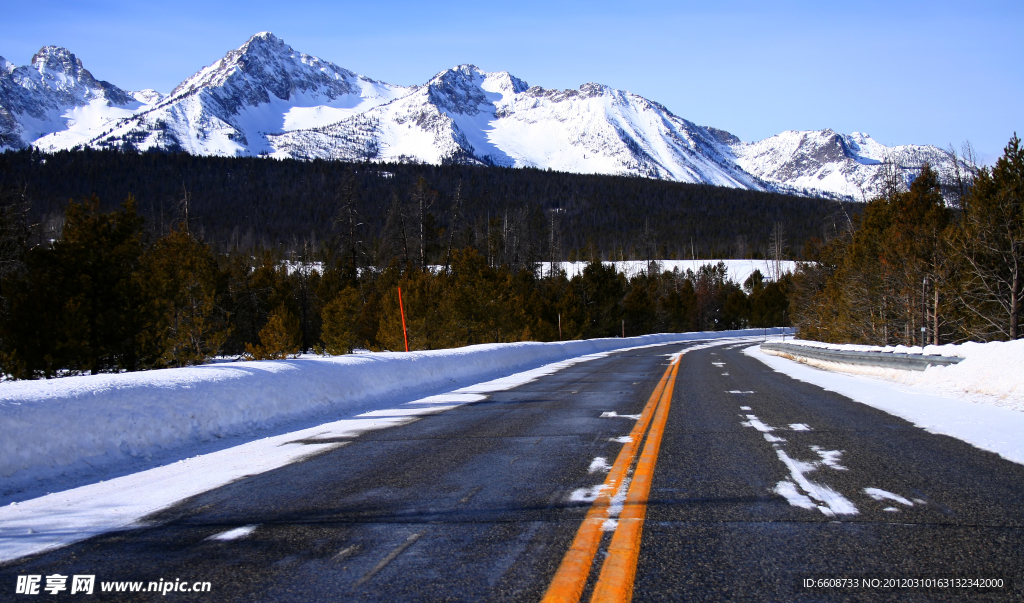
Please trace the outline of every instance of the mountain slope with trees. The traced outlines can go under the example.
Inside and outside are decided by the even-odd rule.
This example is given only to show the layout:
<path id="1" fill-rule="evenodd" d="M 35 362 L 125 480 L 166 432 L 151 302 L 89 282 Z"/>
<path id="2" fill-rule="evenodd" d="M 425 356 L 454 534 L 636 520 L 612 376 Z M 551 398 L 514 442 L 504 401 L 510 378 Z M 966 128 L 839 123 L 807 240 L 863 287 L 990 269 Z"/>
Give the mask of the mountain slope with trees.
<path id="1" fill-rule="evenodd" d="M 802 264 L 793 280 L 794 321 L 804 338 L 840 343 L 924 345 L 964 341 L 1012 340 L 1021 337 L 1020 315 L 1024 293 L 1024 150 L 1015 134 L 994 166 L 963 175 L 959 195 L 944 195 L 936 174 L 927 164 L 907 190 L 893 185 L 885 195 L 866 204 L 863 214 L 855 217 L 824 243 L 812 240 L 804 254 L 811 262 Z"/>

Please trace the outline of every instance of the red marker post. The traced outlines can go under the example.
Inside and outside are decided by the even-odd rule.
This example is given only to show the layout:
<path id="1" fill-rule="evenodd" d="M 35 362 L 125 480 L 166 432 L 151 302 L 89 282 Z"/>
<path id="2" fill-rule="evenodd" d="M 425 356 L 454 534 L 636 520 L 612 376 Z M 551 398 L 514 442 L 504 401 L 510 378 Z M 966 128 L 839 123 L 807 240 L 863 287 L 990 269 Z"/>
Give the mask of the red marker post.
<path id="1" fill-rule="evenodd" d="M 409 351 L 408 338 L 403 304 L 401 290 L 398 286 L 398 294 L 402 321 L 403 333 L 405 344 L 405 351 L 408 352 Z"/>

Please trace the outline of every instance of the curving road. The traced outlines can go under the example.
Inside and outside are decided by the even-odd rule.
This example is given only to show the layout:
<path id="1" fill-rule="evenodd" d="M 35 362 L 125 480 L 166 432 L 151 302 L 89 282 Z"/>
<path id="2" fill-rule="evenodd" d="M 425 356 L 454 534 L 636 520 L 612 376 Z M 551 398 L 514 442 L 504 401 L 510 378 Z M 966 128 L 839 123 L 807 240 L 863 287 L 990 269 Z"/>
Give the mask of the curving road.
<path id="1" fill-rule="evenodd" d="M 637 349 L 579 364 L 481 401 L 390 429 L 367 433 L 318 456 L 208 492 L 150 518 L 147 527 L 96 537 L 62 549 L 0 566 L 0 600 L 60 599 L 44 592 L 35 597 L 15 593 L 17 575 L 96 575 L 94 595 L 60 593 L 70 599 L 133 601 L 539 601 L 565 595 L 551 586 L 559 575 L 578 580 L 583 600 L 589 600 L 608 560 L 621 558 L 613 540 L 631 524 L 636 530 L 634 565 L 619 572 L 633 601 L 1024 600 L 1024 468 L 951 438 L 926 433 L 903 420 L 770 370 L 733 343 L 708 347 L 690 343 Z M 139 582 L 143 588 L 162 579 L 163 584 L 209 582 L 211 592 L 101 592 L 101 582 Z M 596 548 L 573 557 L 588 517 L 601 519 Z M 979 591 L 976 584 L 941 582 L 953 579 L 1003 579 L 1003 587 Z M 599 486 L 614 478 L 618 459 L 627 477 L 602 494 Z M 688 349 L 671 370 L 673 354 Z M 642 426 L 632 443 L 622 438 Z"/>

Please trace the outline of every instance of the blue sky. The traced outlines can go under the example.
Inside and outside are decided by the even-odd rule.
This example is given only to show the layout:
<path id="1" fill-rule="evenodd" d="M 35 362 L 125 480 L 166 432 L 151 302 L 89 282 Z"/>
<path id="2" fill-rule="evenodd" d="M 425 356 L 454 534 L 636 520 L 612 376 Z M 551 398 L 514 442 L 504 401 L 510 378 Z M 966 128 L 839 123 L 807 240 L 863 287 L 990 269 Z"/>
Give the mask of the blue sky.
<path id="1" fill-rule="evenodd" d="M 640 94 L 697 123 L 727 130 L 750 142 L 785 131 L 830 128 L 842 132 L 864 131 L 886 145 L 917 143 L 958 146 L 968 139 L 981 153 L 997 156 L 1015 130 L 1024 136 L 1024 1 L 943 2 L 691 2 L 521 1 L 508 3 L 455 1 L 441 4 L 395 0 L 364 2 L 178 0 L 172 3 L 52 0 L 46 3 L 10 2 L 2 10 L 5 23 L 0 55 L 21 66 L 44 44 L 69 47 L 95 76 L 127 89 L 155 88 L 164 92 L 259 31 L 272 31 L 298 51 L 312 54 L 373 78 L 399 84 L 423 83 L 440 70 L 469 62 L 489 71 L 506 70 L 536 86 L 571 89 L 591 80 Z"/>

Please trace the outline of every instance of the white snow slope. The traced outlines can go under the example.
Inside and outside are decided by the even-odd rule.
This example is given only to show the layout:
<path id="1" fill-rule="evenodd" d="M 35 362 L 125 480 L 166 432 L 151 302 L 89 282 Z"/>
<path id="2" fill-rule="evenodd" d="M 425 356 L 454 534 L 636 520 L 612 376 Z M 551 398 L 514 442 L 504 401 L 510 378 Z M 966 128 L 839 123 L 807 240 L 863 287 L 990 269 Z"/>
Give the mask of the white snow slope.
<path id="1" fill-rule="evenodd" d="M 911 371 L 822 361 L 807 359 L 806 364 L 848 373 L 872 376 L 929 390 L 937 394 L 1020 411 L 1024 411 L 1024 339 L 1006 342 L 1000 342 L 929 345 L 923 348 L 923 354 L 959 357 L 965 359 L 956 365 L 930 367 L 923 371 Z M 847 344 L 829 344 L 815 341 L 795 339 L 786 341 L 790 344 L 819 348 L 853 351 L 873 351 L 918 354 L 922 353 L 922 347 L 892 346 L 885 347 Z"/>
<path id="2" fill-rule="evenodd" d="M 201 155 L 266 155 L 277 157 L 441 163 L 448 161 L 548 169 L 578 173 L 629 175 L 759 190 L 865 199 L 880 192 L 882 160 L 896 159 L 906 179 L 914 177 L 925 160 L 946 174 L 952 165 L 946 153 L 933 146 L 885 147 L 864 134 L 841 135 L 830 130 L 785 133 L 754 143 L 744 143 L 728 132 L 695 124 L 670 112 L 665 106 L 635 94 L 591 82 L 567 91 L 534 87 L 506 72 L 487 72 L 467 64 L 442 71 L 424 85 L 405 87 L 372 80 L 313 56 L 299 53 L 268 32 L 261 32 L 212 65 L 197 72 L 165 97 L 151 91 L 126 93 L 109 84 L 95 81 L 68 50 L 44 47 L 28 67 L 17 67 L 0 57 L 0 150 L 33 145 L 49 151 L 80 146 L 176 150 Z"/>
<path id="3" fill-rule="evenodd" d="M 506 72 L 485 72 L 472 65 L 462 65 L 442 72 L 401 99 L 325 128 L 287 133 L 271 138 L 279 156 L 342 159 L 370 158 L 388 161 L 410 160 L 437 163 L 451 158 L 492 165 L 548 168 L 576 173 L 629 174 L 687 182 L 698 182 L 759 190 L 770 188 L 736 167 L 727 149 L 712 131 L 675 116 L 664 107 L 634 94 L 591 83 L 574 90 L 555 91 L 531 86 Z M 368 141 L 364 147 L 349 147 L 345 141 Z"/>
<path id="4" fill-rule="evenodd" d="M 298 420 L 352 414 L 386 400 L 449 390 L 492 377 L 580 355 L 651 343 L 762 334 L 756 330 L 658 335 L 550 343 L 494 344 L 425 352 L 364 354 L 328 358 L 312 357 L 278 361 L 243 362 L 141 372 L 0 383 L 0 497 L 39 486 L 43 479 L 55 484 L 79 474 L 101 475 L 137 458 L 160 457 L 199 442 L 247 434 Z"/>

